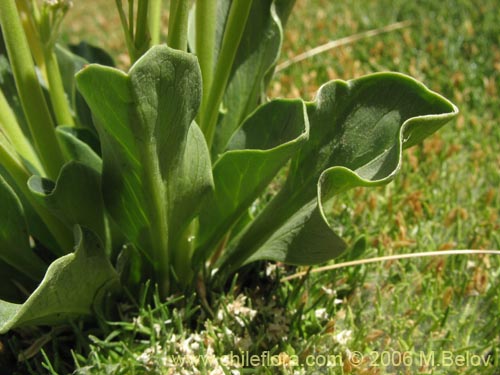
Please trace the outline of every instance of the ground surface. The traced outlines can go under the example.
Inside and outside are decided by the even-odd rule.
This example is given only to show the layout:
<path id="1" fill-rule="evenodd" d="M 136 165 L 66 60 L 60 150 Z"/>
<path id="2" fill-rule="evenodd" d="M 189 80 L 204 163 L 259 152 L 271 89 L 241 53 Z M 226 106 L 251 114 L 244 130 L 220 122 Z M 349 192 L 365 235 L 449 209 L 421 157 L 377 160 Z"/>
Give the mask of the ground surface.
<path id="1" fill-rule="evenodd" d="M 313 274 L 305 279 L 279 283 L 279 277 L 290 270 L 268 267 L 267 291 L 255 287 L 219 297 L 219 303 L 214 303 L 215 317 L 200 323 L 200 311 L 191 304 L 173 303 L 141 308 L 140 316 L 104 328 L 108 336 L 91 337 L 91 351 L 84 346 L 76 348 L 77 374 L 111 374 L 182 373 L 223 374 L 222 366 L 244 362 L 246 353 L 259 356 L 261 361 L 280 360 L 283 365 L 244 370 L 239 373 L 288 374 L 500 374 L 500 259 L 493 256 L 441 256 L 437 257 L 387 262 Z M 412 27 L 357 42 L 292 66 L 277 74 L 269 89 L 269 95 L 311 99 L 320 85 L 331 79 L 351 79 L 370 72 L 394 70 L 409 74 L 452 100 L 462 110 L 459 118 L 423 144 L 406 153 L 402 172 L 393 184 L 383 188 L 368 190 L 359 189 L 337 198 L 330 212 L 332 219 L 352 241 L 364 233 L 368 248 L 355 258 L 449 249 L 500 249 L 500 125 L 500 35 L 496 0 L 477 1 L 453 0 L 411 2 L 402 0 L 336 1 L 299 0 L 286 32 L 282 61 L 322 43 L 399 21 L 412 20 Z M 84 38 L 111 49 L 120 67 L 127 65 L 120 29 L 110 0 L 77 3 L 66 23 L 69 28 L 65 38 L 72 41 Z M 53 374 L 64 373 L 66 358 L 55 358 L 44 362 Z M 65 335 L 55 335 L 51 347 L 64 345 Z M 32 361 L 27 363 L 34 373 L 48 372 Z M 309 358 L 310 367 L 295 366 L 297 357 L 302 364 Z M 352 260 L 354 256 L 348 255 L 341 260 Z M 260 277 L 266 278 L 264 266 Z M 82 346 L 89 341 L 82 336 Z"/>

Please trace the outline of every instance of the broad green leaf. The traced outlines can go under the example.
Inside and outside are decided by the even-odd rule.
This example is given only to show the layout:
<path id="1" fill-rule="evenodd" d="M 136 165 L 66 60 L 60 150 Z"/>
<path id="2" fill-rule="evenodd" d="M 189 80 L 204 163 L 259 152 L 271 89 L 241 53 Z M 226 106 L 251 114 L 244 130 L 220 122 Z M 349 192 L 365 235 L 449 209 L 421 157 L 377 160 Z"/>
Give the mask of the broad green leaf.
<path id="1" fill-rule="evenodd" d="M 69 157 L 70 160 L 78 161 L 90 167 L 100 174 L 102 170 L 102 161 L 99 156 L 100 148 L 99 141 L 91 130 L 87 128 L 81 128 L 70 126 L 59 126 L 56 130 L 56 135 L 64 151 Z"/>
<path id="2" fill-rule="evenodd" d="M 200 199 L 213 189 L 213 182 L 211 170 L 212 167 L 205 140 L 204 135 L 196 124 L 192 123 L 188 134 L 186 147 L 182 159 L 178 165 L 173 168 L 170 177 L 170 187 L 167 191 L 167 196 L 170 203 L 169 224 L 170 230 L 174 232 L 184 230 L 186 226 L 200 210 L 201 203 Z"/>
<path id="3" fill-rule="evenodd" d="M 332 258 L 344 250 L 345 245 L 329 228 L 323 213 L 323 205 L 336 195 L 357 186 L 375 186 L 389 183 L 401 168 L 402 150 L 417 143 L 437 130 L 459 113 L 453 104 L 410 77 L 395 73 L 379 73 L 346 82 L 338 80 L 327 83 L 320 90 L 315 101 L 307 104 L 310 127 L 310 139 L 292 160 L 288 178 L 282 190 L 241 236 L 232 243 L 227 256 L 223 261 L 224 265 L 233 270 L 246 260 L 271 259 L 296 264 L 312 264 Z"/>
<path id="4" fill-rule="evenodd" d="M 340 255 L 346 248 L 345 242 L 337 235 L 332 231 L 325 218 L 322 208 L 312 201 L 288 218 L 282 226 L 281 226 L 266 239 L 266 241 L 261 243 L 259 250 L 250 256 L 244 264 L 263 259 L 283 262 L 287 264 L 300 265 L 309 265 L 321 263 Z M 248 238 L 247 232 L 244 238 Z"/>
<path id="5" fill-rule="evenodd" d="M 232 135 L 250 113 L 254 111 L 261 101 L 261 95 L 265 92 L 266 75 L 274 66 L 278 58 L 283 38 L 283 32 L 281 23 L 274 0 L 261 0 L 253 1 L 251 10 L 247 24 L 239 46 L 223 100 L 223 112 L 220 116 L 213 143 L 212 155 L 216 157 L 225 150 Z M 230 3 L 228 0 L 220 0 L 217 24 L 217 46 L 221 43 Z M 283 0 L 279 6 L 285 8 L 286 3 L 294 3 L 290 0 Z"/>
<path id="6" fill-rule="evenodd" d="M 275 3 L 276 11 L 281 21 L 282 27 L 284 29 L 292 12 L 294 6 L 296 2 L 296 0 L 275 0 Z"/>
<path id="7" fill-rule="evenodd" d="M 276 11 L 277 16 L 281 23 L 282 29 L 284 30 L 294 7 L 296 0 L 275 0 L 274 3 Z M 275 72 L 275 68 L 278 62 L 279 61 L 275 61 L 275 63 L 270 68 L 267 72 L 264 78 L 263 85 L 265 89 L 268 87 L 274 76 Z"/>
<path id="8" fill-rule="evenodd" d="M 0 55 L 0 87 L 10 107 L 14 113 L 17 121 L 27 138 L 31 140 L 31 136 L 23 110 L 20 101 L 15 84 L 15 82 L 9 62 L 6 55 Z"/>
<path id="9" fill-rule="evenodd" d="M 88 63 L 86 60 L 74 54 L 67 49 L 56 43 L 55 52 L 64 89 L 71 105 L 71 109 L 73 110 L 73 117 L 77 115 L 76 96 L 77 94 L 74 76 L 80 69 Z M 85 108 L 84 118 L 90 119 L 90 114 L 88 108 Z"/>
<path id="10" fill-rule="evenodd" d="M 305 104 L 300 100 L 276 100 L 260 107 L 246 119 L 242 126 L 234 135 L 229 143 L 228 151 L 224 153 L 216 163 L 213 170 L 215 191 L 213 198 L 209 200 L 200 215 L 200 232 L 198 241 L 200 246 L 193 261 L 201 262 L 233 226 L 245 211 L 265 189 L 277 173 L 286 163 L 308 137 L 309 127 Z"/>
<path id="11" fill-rule="evenodd" d="M 48 228 L 46 224 L 32 204 L 33 203 L 26 194 L 28 190 L 24 184 L 20 182 L 23 179 L 28 177 L 28 175 L 16 177 L 10 173 L 17 173 L 12 169 L 8 170 L 6 165 L 0 164 L 0 175 L 15 193 L 23 208 L 23 214 L 26 220 L 28 227 L 28 233 L 41 242 L 49 249 L 56 249 L 60 250 L 57 242 L 53 235 Z M 13 145 L 8 141 L 4 134 L 0 131 L 0 146 L 15 162 L 18 166 L 22 164 L 22 160 L 15 150 Z"/>
<path id="12" fill-rule="evenodd" d="M 81 95 L 76 89 L 75 74 L 85 66 L 88 62 L 81 57 L 74 54 L 67 49 L 56 43 L 55 50 L 56 56 L 65 92 L 71 107 L 72 115 L 75 120 L 75 123 L 80 126 L 84 126 L 90 129 L 94 128 L 90 110 Z"/>
<path id="13" fill-rule="evenodd" d="M 0 259 L 21 273 L 36 281 L 41 280 L 47 267 L 45 263 L 37 256 L 31 248 L 29 242 L 29 234 L 23 208 L 19 199 L 14 191 L 0 175 Z"/>
<path id="14" fill-rule="evenodd" d="M 38 173 L 43 174 L 44 170 L 29 138 L 25 135 L 30 133 L 29 132 L 20 101 L 18 96 L 14 78 L 8 61 L 5 56 L 0 55 L 0 130 L 14 148 L 26 167 L 33 173 Z"/>
<path id="15" fill-rule="evenodd" d="M 29 179 L 28 184 L 32 192 L 41 204 L 46 207 L 63 222 L 71 228 L 75 225 L 82 225 L 92 230 L 100 239 L 104 243 L 109 244 L 109 240 L 106 235 L 106 230 L 104 214 L 104 205 L 101 193 L 101 177 L 99 172 L 80 162 L 72 161 L 63 166 L 56 182 L 37 176 L 33 176 Z"/>
<path id="16" fill-rule="evenodd" d="M 118 276 L 106 257 L 102 245 L 98 239 L 91 231 L 84 228 L 76 228 L 76 248 L 75 252 L 59 258 L 50 265 L 41 283 L 25 302 L 21 304 L 0 301 L 0 334 L 3 334 L 14 328 L 35 325 L 52 325 L 66 322 L 74 318 L 92 314 L 94 304 L 99 303 L 99 299 L 117 283 Z"/>
<path id="17" fill-rule="evenodd" d="M 128 74 L 112 68 L 96 65 L 90 65 L 77 74 L 77 83 L 95 116 L 103 153 L 103 191 L 105 204 L 110 214 L 129 241 L 144 253 L 164 279 L 182 232 L 196 215 L 202 199 L 211 190 L 212 184 L 211 166 L 207 146 L 197 125 L 193 122 L 199 107 L 201 95 L 201 76 L 197 60 L 193 55 L 171 49 L 166 46 L 156 46 L 151 49 L 133 65 Z"/>
<path id="18" fill-rule="evenodd" d="M 75 81 L 75 74 L 79 71 L 86 65 L 90 63 L 99 63 L 104 65 L 113 66 L 113 60 L 106 52 L 96 47 L 90 45 L 84 42 L 77 45 L 71 45 L 67 49 L 57 44 L 55 50 L 64 87 L 65 92 L 69 99 L 73 112 L 78 124 L 86 127 L 90 129 L 94 129 L 92 116 L 87 104 L 77 89 Z"/>
<path id="19" fill-rule="evenodd" d="M 356 186 L 373 186 L 388 183 L 401 168 L 402 149 L 415 145 L 436 131 L 457 115 L 458 111 L 453 104 L 441 96 L 427 89 L 424 85 L 410 77 L 396 73 L 377 73 L 349 81 L 332 81 L 321 88 L 315 101 L 308 104 L 308 112 L 311 125 L 311 134 L 310 141 L 293 162 L 287 185 L 289 189 L 302 189 L 306 197 L 313 198 L 317 193 L 322 200 L 327 200 L 334 195 Z M 318 192 L 316 186 L 319 178 L 321 188 Z"/>

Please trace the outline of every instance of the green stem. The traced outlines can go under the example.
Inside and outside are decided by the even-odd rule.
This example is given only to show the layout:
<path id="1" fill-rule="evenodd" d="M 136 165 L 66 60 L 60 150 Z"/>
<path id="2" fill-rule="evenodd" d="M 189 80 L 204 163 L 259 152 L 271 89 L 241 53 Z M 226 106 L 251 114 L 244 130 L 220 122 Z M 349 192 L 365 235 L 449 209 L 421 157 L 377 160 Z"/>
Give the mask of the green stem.
<path id="1" fill-rule="evenodd" d="M 61 167 L 64 163 L 63 153 L 55 135 L 54 124 L 52 119 L 35 71 L 33 61 L 16 6 L 15 0 L 1 0 L 0 5 L 0 23 L 2 27 L 4 39 L 7 49 L 21 103 L 31 131 L 37 151 L 49 177 L 55 180 Z"/>
<path id="2" fill-rule="evenodd" d="M 252 4 L 252 0 L 234 0 L 231 6 L 226 28 L 225 28 L 221 50 L 219 56 L 212 84 L 203 116 L 204 120 L 201 126 L 210 149 L 212 144 L 220 106 L 232 68 L 239 44 L 243 35 Z"/>
<path id="3" fill-rule="evenodd" d="M 170 16 L 168 34 L 168 45 L 172 48 L 184 51 L 187 51 L 187 32 L 188 26 L 189 4 L 189 0 L 172 0 L 170 7 Z"/>
<path id="4" fill-rule="evenodd" d="M 134 38 L 134 32 L 135 28 L 134 19 L 134 0 L 128 0 L 128 32 L 132 41 Z M 120 9 L 122 9 L 121 4 L 121 0 L 120 1 Z"/>
<path id="5" fill-rule="evenodd" d="M 41 175 L 45 175 L 45 173 L 38 157 L 34 151 L 32 146 L 25 136 L 20 127 L 13 112 L 8 103 L 2 91 L 0 89 L 0 131 L 3 131 L 9 140 L 23 160 L 28 163 Z"/>
<path id="6" fill-rule="evenodd" d="M 170 45 L 173 37 L 175 24 L 175 22 L 177 15 L 176 15 L 179 4 L 180 0 L 170 0 L 169 15 L 168 23 L 167 44 Z"/>
<path id="7" fill-rule="evenodd" d="M 30 174 L 24 167 L 15 155 L 13 150 L 9 150 L 6 139 L 0 135 L 0 163 L 9 173 L 24 196 L 28 201 L 44 223 L 61 249 L 52 249 L 56 255 L 62 256 L 71 251 L 73 244 L 73 237 L 71 231 L 45 208 L 38 203 L 29 189 L 27 184 Z"/>
<path id="8" fill-rule="evenodd" d="M 216 31 L 217 0 L 197 0 L 196 5 L 196 52 L 199 62 L 203 80 L 203 95 L 201 107 L 198 117 L 198 123 L 202 124 L 206 103 L 207 103 L 210 89 L 213 80 L 214 58 Z"/>
<path id="9" fill-rule="evenodd" d="M 42 44 L 41 44 L 38 31 L 37 20 L 39 17 L 39 13 L 35 2 L 29 3 L 28 0 L 18 0 L 16 3 L 19 11 L 23 16 L 21 20 L 30 49 L 36 64 L 42 73 L 45 80 L 47 80 L 47 76 L 45 66 L 45 62 Z"/>
<path id="10" fill-rule="evenodd" d="M 161 20 L 162 0 L 149 0 L 149 14 L 148 19 L 149 27 L 149 31 L 151 39 L 151 45 L 156 45 L 160 43 L 161 31 Z"/>
<path id="11" fill-rule="evenodd" d="M 124 32 L 125 40 L 128 52 L 132 63 L 136 61 L 136 53 L 134 44 L 133 39 L 133 6 L 132 7 L 132 17 L 130 13 L 130 8 L 131 4 L 133 4 L 132 0 L 129 0 L 129 22 L 127 22 L 127 19 L 123 9 L 122 2 L 121 0 L 115 0 L 115 2 L 118 12 L 123 32 Z"/>
<path id="12" fill-rule="evenodd" d="M 220 268 L 222 273 L 226 276 L 234 272 L 244 264 L 252 254 L 270 238 L 275 231 L 279 228 L 293 215 L 304 206 L 317 204 L 315 200 L 308 198 L 306 194 L 301 195 L 297 194 L 286 183 L 281 191 L 270 201 L 264 209 L 248 226 L 239 236 L 237 240 L 238 248 L 229 248 L 218 261 L 215 268 Z"/>
<path id="13" fill-rule="evenodd" d="M 132 63 L 136 61 L 147 51 L 150 46 L 150 38 L 148 24 L 149 0 L 139 0 L 138 2 L 135 23 L 134 20 L 134 0 L 128 0 L 128 21 L 123 9 L 122 0 L 115 0 L 119 15 L 122 28 L 124 32 L 126 43 L 130 58 Z"/>
<path id="14" fill-rule="evenodd" d="M 152 239 L 151 248 L 151 257 L 153 260 L 154 273 L 159 284 L 159 289 L 162 296 L 166 296 L 169 290 L 170 285 L 170 281 L 169 244 L 169 236 L 167 218 L 167 210 L 164 203 L 164 187 L 157 176 L 160 174 L 157 160 L 156 145 L 152 144 L 142 144 L 143 151 L 141 154 L 142 165 L 144 165 L 144 175 L 143 184 L 149 198 L 146 200 L 150 221 L 150 238 Z"/>
<path id="15" fill-rule="evenodd" d="M 194 219 L 184 231 L 178 243 L 174 248 L 175 252 L 172 254 L 174 259 L 173 264 L 175 272 L 178 277 L 182 287 L 185 287 L 191 283 L 194 275 L 191 261 L 195 246 L 195 238 L 198 232 L 199 223 L 198 219 Z"/>
<path id="16" fill-rule="evenodd" d="M 49 87 L 49 91 L 52 105 L 58 125 L 65 125 L 74 126 L 75 124 L 70 109 L 70 105 L 65 92 L 58 63 L 52 45 L 51 47 L 47 46 L 45 50 L 45 57 L 46 69 Z"/>
<path id="17" fill-rule="evenodd" d="M 148 50 L 149 46 L 149 37 L 148 20 L 149 0 L 139 0 L 138 5 L 136 21 L 136 28 L 134 38 L 136 50 L 138 54 L 138 58 L 144 54 Z"/>
<path id="18" fill-rule="evenodd" d="M 172 30 L 172 28 L 173 21 L 176 17 L 176 13 L 178 6 L 178 4 L 180 0 L 171 0 L 170 3 L 169 11 L 169 15 L 168 34 L 170 34 Z M 169 37 L 167 34 L 167 38 Z"/>

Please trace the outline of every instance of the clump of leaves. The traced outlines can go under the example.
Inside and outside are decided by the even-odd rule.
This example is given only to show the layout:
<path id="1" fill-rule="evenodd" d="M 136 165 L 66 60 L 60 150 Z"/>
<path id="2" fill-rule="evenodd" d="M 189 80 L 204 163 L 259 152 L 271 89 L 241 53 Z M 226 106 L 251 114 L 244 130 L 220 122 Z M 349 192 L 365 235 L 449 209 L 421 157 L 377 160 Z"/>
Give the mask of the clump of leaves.
<path id="1" fill-rule="evenodd" d="M 7 51 L 0 56 L 0 268 L 4 276 L 0 288 L 0 334 L 23 325 L 59 323 L 76 316 L 90 315 L 103 296 L 119 284 L 132 290 L 149 278 L 156 282 L 163 296 L 201 284 L 219 285 L 242 266 L 261 259 L 296 265 L 313 265 L 339 256 L 348 246 L 326 221 L 324 207 L 340 193 L 357 186 L 377 186 L 389 183 L 401 168 L 402 152 L 433 133 L 457 114 L 457 107 L 412 78 L 398 73 L 379 73 L 348 81 L 335 80 L 321 86 L 314 101 L 265 98 L 264 91 L 271 79 L 283 39 L 283 28 L 293 6 L 294 0 L 222 0 L 171 0 L 167 44 L 160 44 L 160 0 L 129 0 L 128 17 L 120 0 L 116 1 L 133 65 L 128 72 L 93 63 L 110 61 L 104 52 L 84 44 L 70 50 L 56 43 L 60 21 L 70 5 L 64 0 L 46 2 L 3 0 L 0 5 L 0 21 Z M 252 206 L 287 162 L 290 168 L 281 191 L 261 210 L 254 212 Z"/>

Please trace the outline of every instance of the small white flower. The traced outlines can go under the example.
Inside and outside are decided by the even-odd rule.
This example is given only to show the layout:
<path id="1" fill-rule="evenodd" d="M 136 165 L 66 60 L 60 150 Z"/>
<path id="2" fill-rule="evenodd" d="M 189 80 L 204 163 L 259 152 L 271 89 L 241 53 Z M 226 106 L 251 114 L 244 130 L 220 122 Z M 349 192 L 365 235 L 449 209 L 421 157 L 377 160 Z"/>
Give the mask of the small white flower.
<path id="1" fill-rule="evenodd" d="M 156 344 L 156 347 L 152 347 L 148 348 L 136 358 L 137 360 L 147 366 L 152 366 L 153 364 L 153 357 L 154 355 L 162 352 L 162 347 L 158 344 Z"/>
<path id="2" fill-rule="evenodd" d="M 334 338 L 336 342 L 343 346 L 346 346 L 352 335 L 352 331 L 350 330 L 342 330 L 335 335 Z"/>
<path id="3" fill-rule="evenodd" d="M 153 323 L 153 328 L 155 332 L 157 338 L 158 337 L 159 337 L 161 333 L 161 328 L 160 324 L 155 323 L 154 325 Z"/>
<path id="4" fill-rule="evenodd" d="M 243 318 L 252 319 L 257 315 L 257 311 L 246 306 L 246 296 L 242 295 L 238 295 L 236 299 L 232 302 L 227 305 L 226 308 L 228 314 L 235 318 L 239 325 L 244 326 L 244 322 Z M 217 320 L 222 321 L 224 317 L 226 311 L 222 309 L 217 312 Z"/>
<path id="5" fill-rule="evenodd" d="M 317 319 L 327 320 L 329 316 L 328 315 L 326 308 L 322 308 L 315 310 L 315 315 Z"/>
<path id="6" fill-rule="evenodd" d="M 44 0 L 43 4 L 48 7 L 55 9 L 61 8 L 62 9 L 68 9 L 72 7 L 73 6 L 73 2 L 70 0 Z"/>
<path id="7" fill-rule="evenodd" d="M 337 295 L 336 291 L 330 288 L 328 288 L 324 286 L 320 288 L 322 289 L 322 291 L 326 294 L 330 296 L 335 296 Z"/>
<path id="8" fill-rule="evenodd" d="M 276 272 L 277 266 L 275 263 L 268 263 L 266 267 L 266 276 L 268 276 L 268 277 L 272 275 Z"/>

